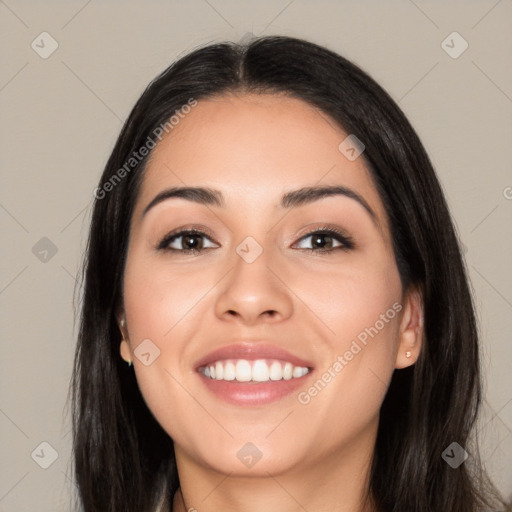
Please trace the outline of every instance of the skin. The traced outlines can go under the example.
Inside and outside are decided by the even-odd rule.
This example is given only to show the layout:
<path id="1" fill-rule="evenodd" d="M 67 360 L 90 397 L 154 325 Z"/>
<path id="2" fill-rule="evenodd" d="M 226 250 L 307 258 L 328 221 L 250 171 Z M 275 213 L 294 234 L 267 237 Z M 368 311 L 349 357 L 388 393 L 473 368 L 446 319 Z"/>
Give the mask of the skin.
<path id="1" fill-rule="evenodd" d="M 377 431 L 379 410 L 394 370 L 414 364 L 420 352 L 423 326 L 421 295 L 414 289 L 403 291 L 392 248 L 389 225 L 385 210 L 362 156 L 351 162 L 337 149 L 347 134 L 325 115 L 301 100 L 267 94 L 218 97 L 200 101 L 153 150 L 133 213 L 124 279 L 124 304 L 119 316 L 123 338 L 120 349 L 123 359 L 132 360 L 139 387 L 152 413 L 174 441 L 181 487 L 174 500 L 174 510 L 222 511 L 373 511 L 371 500 L 363 502 Z M 343 354 L 366 327 L 373 326 L 396 303 L 403 307 L 308 404 L 299 403 L 296 392 L 268 405 L 244 407 L 227 404 L 208 391 L 195 370 L 194 363 L 212 350 L 240 340 L 267 340 L 313 363 L 314 368 L 299 391 L 305 391 Z M 278 207 L 282 195 L 292 189 L 318 185 L 343 185 L 360 194 L 375 213 L 377 222 L 356 200 L 338 194 L 288 210 Z M 157 194 L 170 186 L 206 186 L 223 191 L 225 206 L 203 205 L 180 198 L 168 199 L 141 214 Z M 212 248 L 195 254 L 157 250 L 158 243 L 170 232 L 191 225 L 212 235 L 195 241 Z M 323 253 L 309 233 L 323 227 L 326 222 L 353 237 L 355 248 Z M 236 247 L 249 235 L 264 249 L 261 255 L 250 265 L 236 253 Z M 146 367 L 133 352 L 147 338 L 161 351 L 152 364 Z M 263 454 L 260 460 L 249 469 L 235 455 L 249 441 Z M 341 243 L 328 237 L 323 240 L 337 246 Z M 179 238 L 172 247 L 184 248 Z"/>

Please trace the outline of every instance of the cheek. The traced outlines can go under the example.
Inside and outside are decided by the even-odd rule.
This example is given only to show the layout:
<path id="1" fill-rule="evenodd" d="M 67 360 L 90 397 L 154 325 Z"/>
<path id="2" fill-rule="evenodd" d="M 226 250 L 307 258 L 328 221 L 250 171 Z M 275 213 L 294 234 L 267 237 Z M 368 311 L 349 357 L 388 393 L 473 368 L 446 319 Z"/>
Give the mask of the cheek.
<path id="1" fill-rule="evenodd" d="M 301 277 L 301 290 L 308 290 L 308 306 L 317 314 L 319 330 L 328 334 L 318 338 L 316 349 L 318 353 L 325 354 L 315 382 L 299 397 L 299 402 L 315 410 L 320 417 L 328 408 L 331 422 L 347 426 L 352 423 L 353 432 L 357 431 L 356 426 L 369 421 L 378 413 L 394 369 L 398 339 L 402 292 L 400 277 L 393 258 L 389 255 L 375 253 L 372 257 L 321 275 Z"/>
<path id="2" fill-rule="evenodd" d="M 128 325 L 131 349 L 134 354 L 134 367 L 139 387 L 146 402 L 156 417 L 165 425 L 170 434 L 169 426 L 173 425 L 170 406 L 180 409 L 182 414 L 186 414 L 191 402 L 190 396 L 186 393 L 180 383 L 185 375 L 191 372 L 189 349 L 190 342 L 197 334 L 198 318 L 203 318 L 212 303 L 204 300 L 205 294 L 215 282 L 216 276 L 203 266 L 194 271 L 173 268 L 172 273 L 165 261 L 158 261 L 134 250 L 129 254 L 124 275 L 124 306 Z M 153 362 L 147 366 L 141 364 L 144 358 L 137 358 L 143 346 Z"/>
<path id="3" fill-rule="evenodd" d="M 205 279 L 204 272 L 202 281 L 191 272 L 170 273 L 167 268 L 152 261 L 148 263 L 149 258 L 139 257 L 134 251 L 128 259 L 124 277 L 124 305 L 128 324 L 131 348 L 134 352 L 134 368 L 138 386 L 145 401 L 154 416 L 170 436 L 175 440 L 182 440 L 184 436 L 184 427 L 175 421 L 175 417 L 187 417 L 190 421 L 199 422 L 204 412 L 195 410 L 193 401 L 183 385 L 184 372 L 191 372 L 186 363 L 187 341 L 194 336 L 193 328 L 197 325 L 190 320 L 203 305 L 197 303 L 204 294 Z M 153 362 L 146 366 L 137 355 L 144 342 L 149 348 Z"/>
<path id="4" fill-rule="evenodd" d="M 149 338 L 162 348 L 171 337 L 171 332 L 187 317 L 188 313 L 197 306 L 205 292 L 205 287 L 209 280 L 204 269 L 200 272 L 190 272 L 180 269 L 174 269 L 171 273 L 168 267 L 160 262 L 152 261 L 148 258 L 137 258 L 136 254 L 127 261 L 124 279 L 124 303 L 126 315 L 129 320 L 130 337 L 133 349 L 137 340 Z"/>

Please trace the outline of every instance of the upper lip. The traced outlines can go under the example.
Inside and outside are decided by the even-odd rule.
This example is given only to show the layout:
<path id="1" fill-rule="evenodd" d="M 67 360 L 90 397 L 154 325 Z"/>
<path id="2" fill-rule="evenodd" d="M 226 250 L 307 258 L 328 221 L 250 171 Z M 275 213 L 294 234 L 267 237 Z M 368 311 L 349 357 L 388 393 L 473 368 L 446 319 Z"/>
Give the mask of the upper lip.
<path id="1" fill-rule="evenodd" d="M 292 354 L 286 350 L 282 348 L 267 342 L 260 341 L 258 342 L 243 342 L 227 345 L 214 350 L 198 360 L 195 365 L 195 368 L 198 369 L 209 364 L 220 360 L 231 359 L 243 359 L 247 360 L 268 359 L 277 359 L 287 361 L 291 363 L 295 366 L 306 367 L 312 368 L 312 363 Z"/>

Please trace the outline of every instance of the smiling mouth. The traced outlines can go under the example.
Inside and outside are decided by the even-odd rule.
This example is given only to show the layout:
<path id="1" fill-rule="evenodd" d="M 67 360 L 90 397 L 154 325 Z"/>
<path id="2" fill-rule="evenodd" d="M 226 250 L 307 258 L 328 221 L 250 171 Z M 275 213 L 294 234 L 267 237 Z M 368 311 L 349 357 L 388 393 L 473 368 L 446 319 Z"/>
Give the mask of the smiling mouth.
<path id="1" fill-rule="evenodd" d="M 212 380 L 231 381 L 235 383 L 263 382 L 298 379 L 306 375 L 311 371 L 311 368 L 302 366 L 296 366 L 289 362 L 284 360 L 272 359 L 258 359 L 254 360 L 240 359 L 227 359 L 225 360 L 219 360 L 198 368 L 198 371 L 207 378 Z"/>
<path id="2" fill-rule="evenodd" d="M 223 402 L 240 407 L 263 406 L 276 402 L 291 396 L 310 379 L 314 371 L 312 363 L 274 344 L 262 340 L 249 342 L 241 342 L 218 348 L 196 361 L 194 368 L 201 382 L 212 395 Z"/>

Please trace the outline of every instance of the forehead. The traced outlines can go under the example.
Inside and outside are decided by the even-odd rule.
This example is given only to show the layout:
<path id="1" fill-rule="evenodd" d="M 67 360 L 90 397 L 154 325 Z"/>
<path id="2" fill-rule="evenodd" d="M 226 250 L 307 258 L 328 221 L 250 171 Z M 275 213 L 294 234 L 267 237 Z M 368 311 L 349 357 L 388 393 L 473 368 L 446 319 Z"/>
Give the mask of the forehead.
<path id="1" fill-rule="evenodd" d="M 377 214 L 383 226 L 387 226 L 385 211 L 363 157 L 351 161 L 340 151 L 339 146 L 349 135 L 327 115 L 304 101 L 283 95 L 267 94 L 223 95 L 199 101 L 161 140 L 154 149 L 148 162 L 135 211 L 140 211 L 162 189 L 173 186 L 208 186 L 222 191 L 228 205 L 241 203 L 261 207 L 266 203 L 275 204 L 285 192 L 299 187 L 321 185 L 342 185 L 354 190 L 364 197 Z"/>

